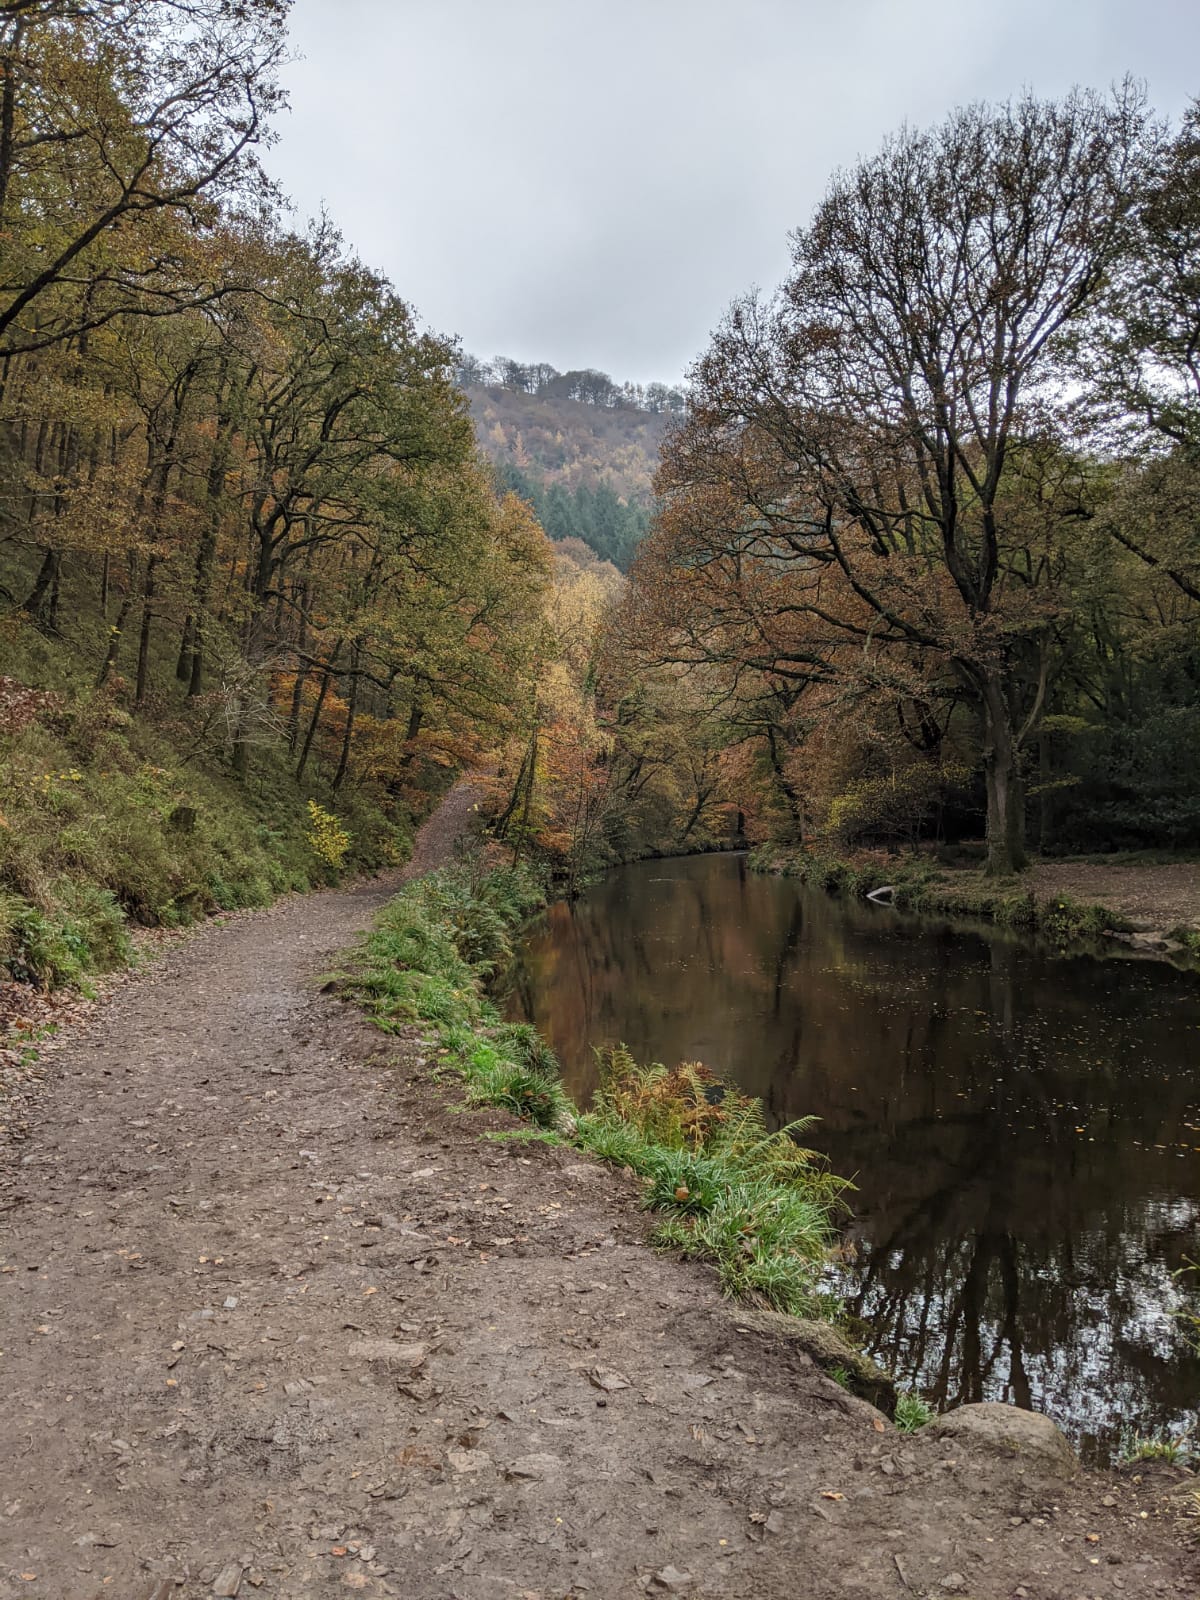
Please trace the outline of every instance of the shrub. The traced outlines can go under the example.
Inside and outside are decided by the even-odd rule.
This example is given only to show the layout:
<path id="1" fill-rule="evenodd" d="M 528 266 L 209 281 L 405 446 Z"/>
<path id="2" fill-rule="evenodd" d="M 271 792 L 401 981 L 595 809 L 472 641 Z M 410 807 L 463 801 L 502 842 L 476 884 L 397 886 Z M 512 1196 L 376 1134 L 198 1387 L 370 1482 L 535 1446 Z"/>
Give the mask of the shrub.
<path id="1" fill-rule="evenodd" d="M 915 761 L 909 765 L 897 767 L 885 775 L 859 777 L 829 803 L 827 822 L 828 835 L 839 845 L 850 845 L 869 839 L 902 839 L 914 844 L 944 805 L 967 789 L 973 776 L 970 768 L 960 764 L 938 765 L 928 761 Z"/>
<path id="2" fill-rule="evenodd" d="M 310 799 L 307 804 L 310 826 L 305 836 L 315 855 L 326 866 L 335 871 L 341 867 L 349 850 L 351 841 L 350 836 L 337 819 L 314 800 Z"/>

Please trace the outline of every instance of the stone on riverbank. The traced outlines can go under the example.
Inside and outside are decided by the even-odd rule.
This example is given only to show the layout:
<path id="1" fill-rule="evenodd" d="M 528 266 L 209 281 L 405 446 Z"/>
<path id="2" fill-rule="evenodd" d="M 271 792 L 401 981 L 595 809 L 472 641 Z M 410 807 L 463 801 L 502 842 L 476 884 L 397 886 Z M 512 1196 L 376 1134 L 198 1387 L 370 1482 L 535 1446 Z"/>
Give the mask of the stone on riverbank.
<path id="1" fill-rule="evenodd" d="M 935 1437 L 978 1444 L 996 1454 L 1018 1460 L 1050 1477 L 1069 1480 L 1079 1468 L 1078 1459 L 1061 1430 L 1048 1417 L 997 1402 L 984 1402 L 963 1406 L 940 1417 L 929 1426 L 929 1433 Z"/>

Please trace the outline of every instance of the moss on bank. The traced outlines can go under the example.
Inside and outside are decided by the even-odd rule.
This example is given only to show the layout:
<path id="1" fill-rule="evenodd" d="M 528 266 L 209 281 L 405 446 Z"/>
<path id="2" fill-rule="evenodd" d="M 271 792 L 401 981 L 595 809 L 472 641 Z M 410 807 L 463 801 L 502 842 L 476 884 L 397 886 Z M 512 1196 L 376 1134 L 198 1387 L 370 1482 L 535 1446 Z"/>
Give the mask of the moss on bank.
<path id="1" fill-rule="evenodd" d="M 410 853 L 412 830 L 408 810 L 365 792 L 341 791 L 334 800 L 320 788 L 296 785 L 286 747 L 260 750 L 250 780 L 239 784 L 182 718 L 167 725 L 131 715 L 103 693 L 55 694 L 20 691 L 37 703 L 5 719 L 6 702 L 0 694 L 0 974 L 46 987 L 86 986 L 89 976 L 125 966 L 132 956 L 126 923 L 178 926 L 218 910 L 268 905 L 278 894 L 334 882 L 339 868 L 363 869 L 404 862 Z"/>
<path id="2" fill-rule="evenodd" d="M 1028 884 L 1018 877 L 991 879 L 979 871 L 943 868 L 925 858 L 915 857 L 885 862 L 873 857 L 842 859 L 807 848 L 765 845 L 751 852 L 750 865 L 757 871 L 791 877 L 835 895 L 860 898 L 880 888 L 893 888 L 892 903 L 899 909 L 918 913 L 979 918 L 1007 928 L 1039 933 L 1059 943 L 1098 937 L 1129 928 L 1126 919 L 1102 905 L 1080 903 L 1062 895 L 1038 899 Z"/>
<path id="3" fill-rule="evenodd" d="M 344 980 L 345 992 L 362 1004 L 380 1027 L 390 1031 L 414 1022 L 431 1030 L 443 1049 L 443 1061 L 461 1074 L 469 1102 L 509 1109 L 547 1134 L 635 1172 L 643 1181 L 645 1205 L 660 1214 L 656 1242 L 715 1264 L 724 1290 L 796 1316 L 829 1313 L 836 1308 L 819 1284 L 833 1235 L 833 1219 L 849 1186 L 829 1172 L 822 1158 L 799 1143 L 805 1124 L 770 1132 L 759 1101 L 741 1094 L 699 1064 L 638 1066 L 621 1048 L 608 1054 L 592 1109 L 581 1114 L 561 1085 L 557 1061 L 533 1028 L 504 1022 L 485 994 L 485 982 L 508 958 L 512 933 L 542 898 L 539 884 L 528 871 L 507 869 L 484 874 L 459 866 L 412 882 L 391 901 L 352 956 Z"/>

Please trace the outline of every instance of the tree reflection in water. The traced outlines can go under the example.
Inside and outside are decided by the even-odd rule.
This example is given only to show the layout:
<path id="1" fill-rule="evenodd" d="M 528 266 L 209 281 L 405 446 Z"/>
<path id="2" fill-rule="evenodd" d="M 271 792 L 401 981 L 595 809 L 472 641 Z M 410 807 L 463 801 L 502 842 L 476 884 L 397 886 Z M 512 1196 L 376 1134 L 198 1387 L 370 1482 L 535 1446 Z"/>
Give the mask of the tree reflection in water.
<path id="1" fill-rule="evenodd" d="M 1200 1037 L 1200 982 L 1161 964 L 1052 953 L 987 930 L 916 920 L 878 907 L 847 903 L 749 872 L 741 856 L 647 863 L 614 873 L 573 906 L 555 905 L 526 941 L 511 982 L 510 1013 L 534 1021 L 552 1041 L 574 1092 L 585 1097 L 595 1082 L 592 1048 L 623 1040 L 640 1059 L 701 1059 L 762 1097 L 777 1123 L 812 1112 L 823 1118 L 814 1140 L 858 1186 L 845 1263 L 832 1270 L 877 1353 L 940 1406 L 996 1397 L 1054 1415 L 1093 1458 L 1105 1459 L 1125 1429 L 1146 1432 L 1199 1422 L 1200 1368 L 1170 1314 L 1180 1301 L 1173 1271 L 1200 1250 L 1200 1092 L 1193 1069 Z"/>

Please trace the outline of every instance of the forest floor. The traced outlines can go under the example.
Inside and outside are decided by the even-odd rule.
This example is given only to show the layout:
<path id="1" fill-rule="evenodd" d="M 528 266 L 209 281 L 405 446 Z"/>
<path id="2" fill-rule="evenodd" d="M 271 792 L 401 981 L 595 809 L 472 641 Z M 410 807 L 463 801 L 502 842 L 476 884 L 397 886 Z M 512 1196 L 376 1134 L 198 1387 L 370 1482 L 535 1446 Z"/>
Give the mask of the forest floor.
<path id="1" fill-rule="evenodd" d="M 1200 929 L 1200 862 L 1183 860 L 1169 863 L 1107 862 L 1095 859 L 1077 860 L 1039 860 L 1032 869 L 1035 891 L 1040 900 L 1062 895 L 1082 904 L 1103 906 L 1127 920 L 1137 930 L 1165 933 L 1186 926 Z"/>
<path id="2" fill-rule="evenodd" d="M 908 1438 L 821 1373 L 776 1321 L 722 1300 L 710 1270 L 653 1253 L 634 1182 L 569 1150 L 511 1137 L 518 1127 L 497 1112 L 467 1112 L 421 1036 L 385 1037 L 322 985 L 322 976 L 401 880 L 444 861 L 470 816 L 471 790 L 460 786 L 426 827 L 408 873 L 239 915 L 166 949 L 155 965 L 66 1030 L 0 1164 L 0 1598 L 194 1600 L 209 1596 L 403 1596 L 407 1600 L 611 1600 L 648 1593 L 802 1600 L 968 1595 L 976 1600 L 1128 1600 L 1200 1594 L 1200 1558 L 1178 1469 L 1043 1480 L 1032 1464 L 924 1430 Z"/>

